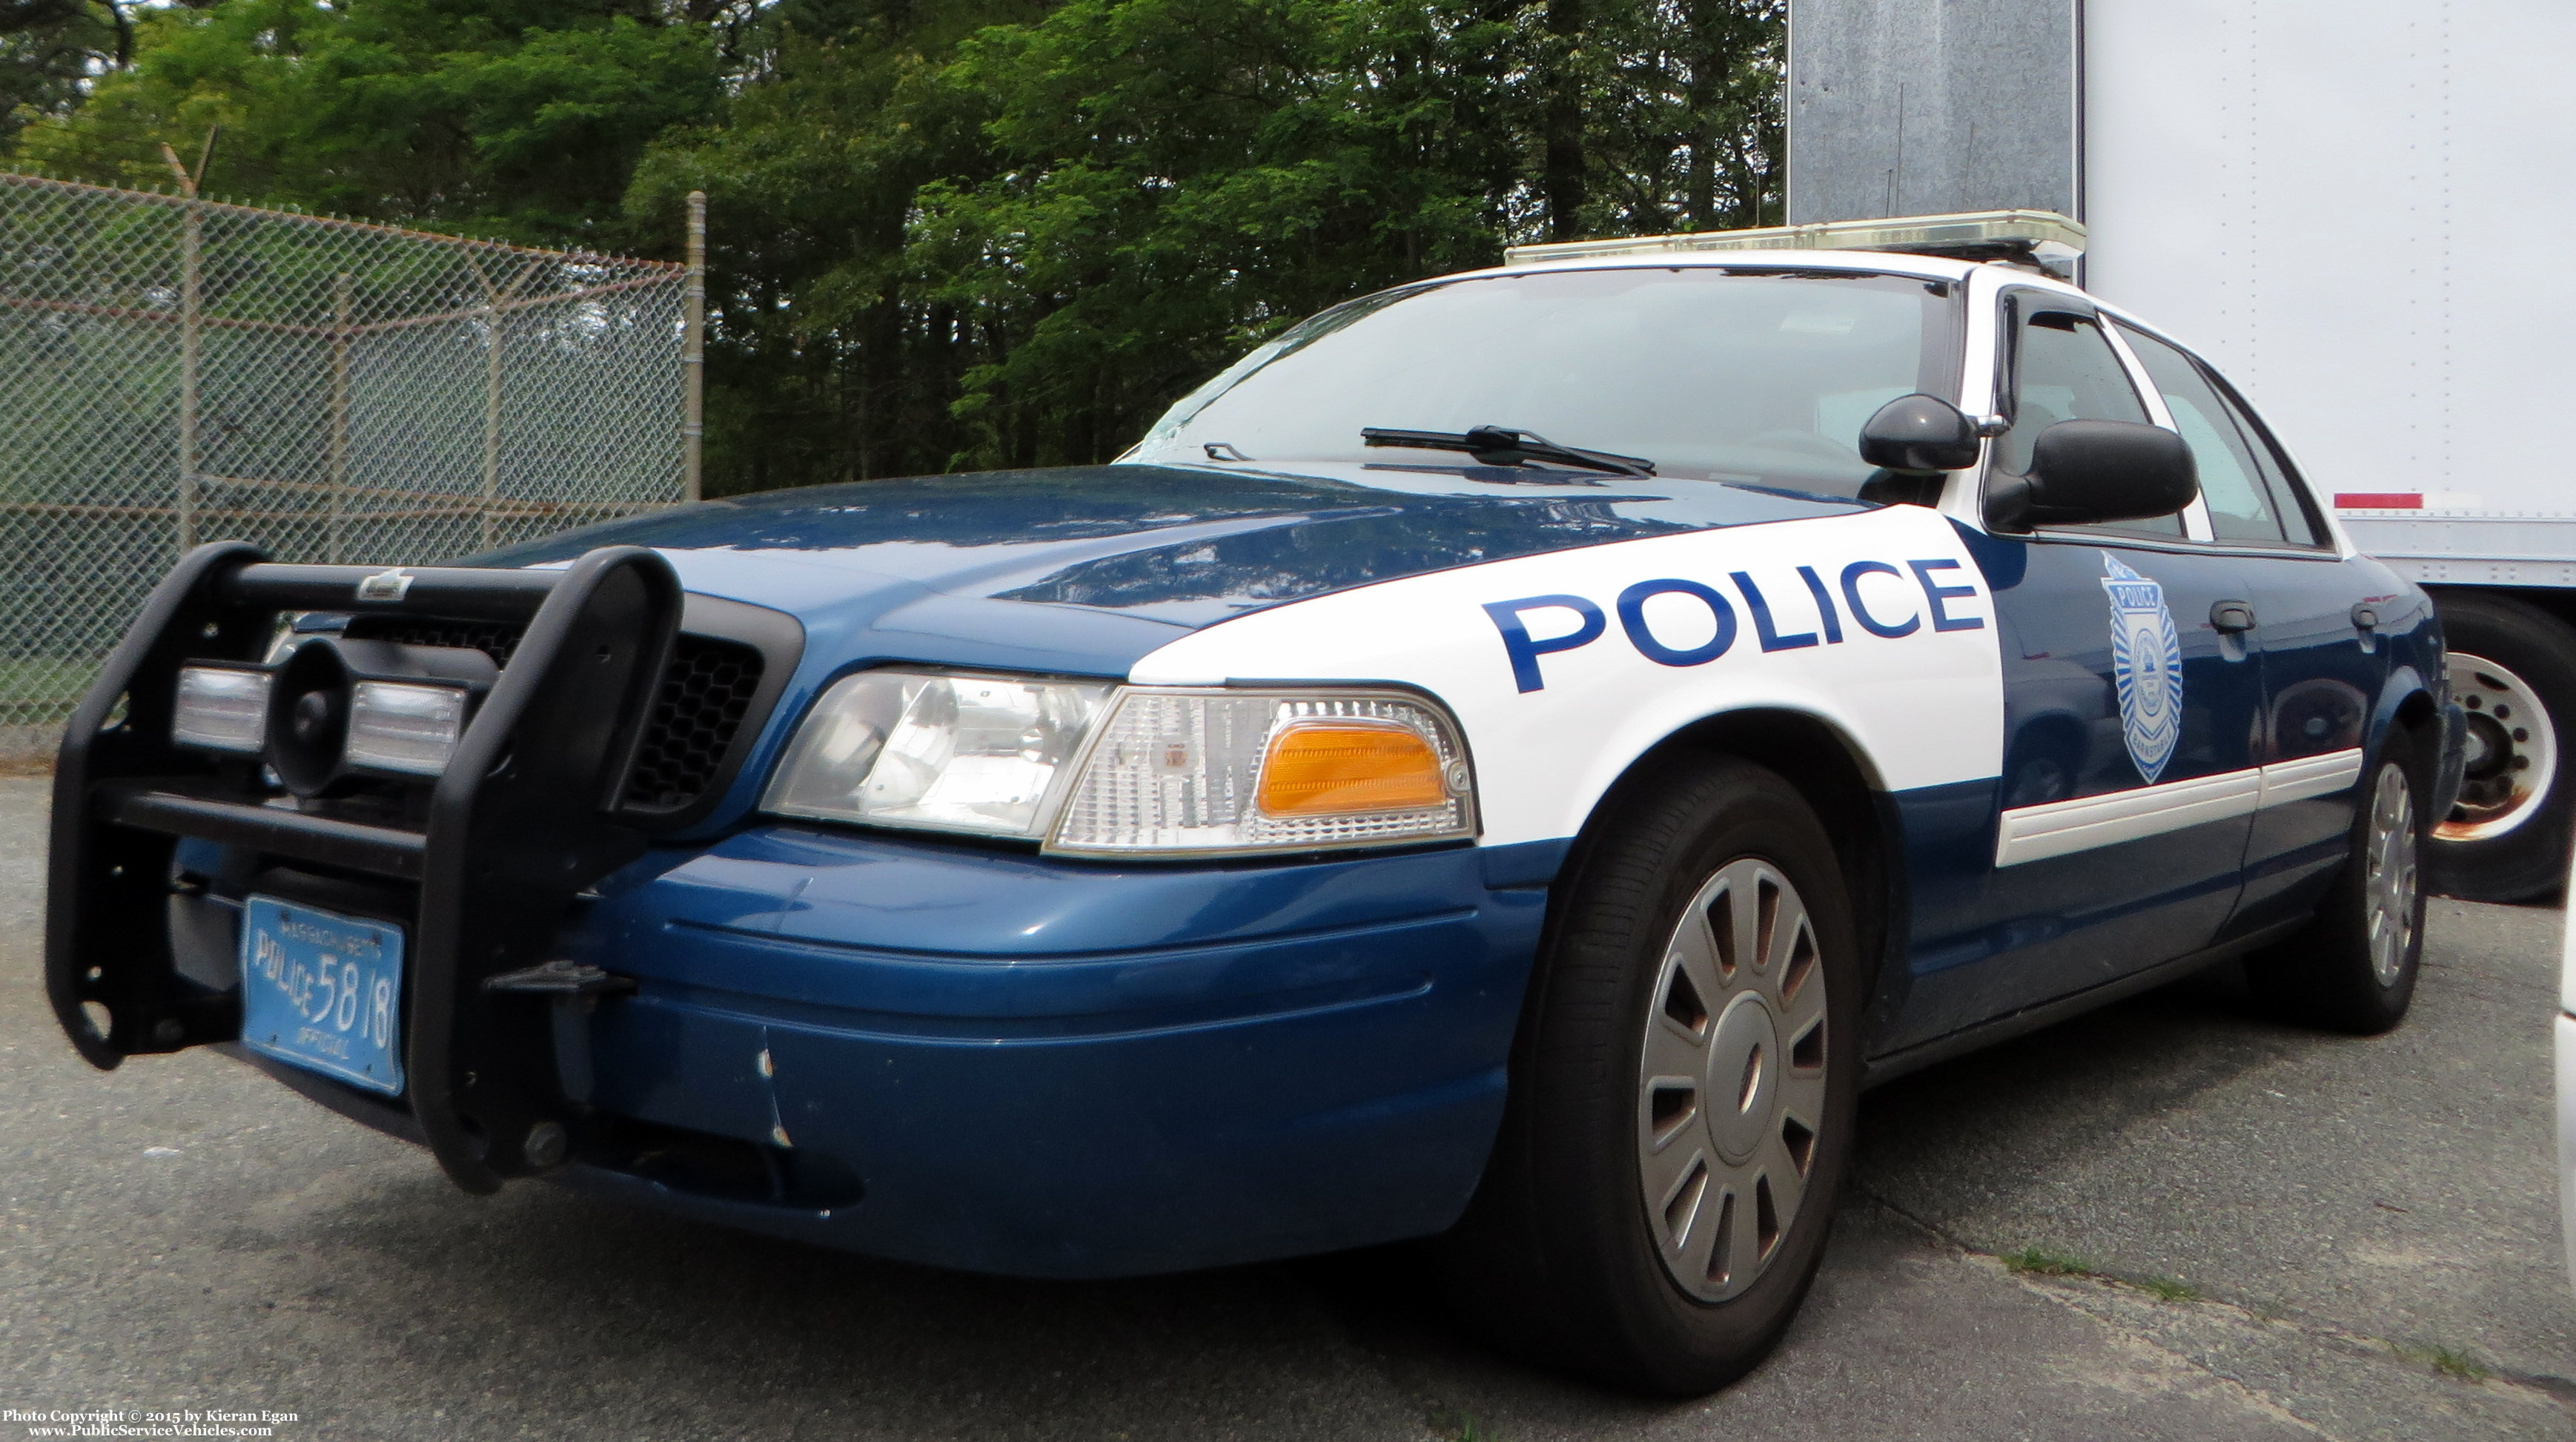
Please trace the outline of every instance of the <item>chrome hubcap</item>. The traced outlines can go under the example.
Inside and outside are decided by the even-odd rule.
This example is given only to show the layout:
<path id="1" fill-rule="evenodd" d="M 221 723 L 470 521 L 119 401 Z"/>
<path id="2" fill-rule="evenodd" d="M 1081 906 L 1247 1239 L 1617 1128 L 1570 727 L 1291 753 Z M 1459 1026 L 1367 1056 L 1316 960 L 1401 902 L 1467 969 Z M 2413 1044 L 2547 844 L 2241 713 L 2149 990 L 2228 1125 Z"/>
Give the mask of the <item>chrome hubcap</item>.
<path id="1" fill-rule="evenodd" d="M 2374 976 L 2382 987 L 2395 984 L 2410 952 L 2416 924 L 2417 872 L 2417 833 L 2411 790 L 2403 771 L 2393 763 L 2381 766 L 2372 801 L 2365 865 L 2364 887 L 2367 909 L 2367 935 Z"/>
<path id="2" fill-rule="evenodd" d="M 2553 786 L 2557 744 L 2551 717 L 2529 684 L 2513 672 L 2486 659 L 2455 652 L 2447 656 L 2446 671 L 2453 698 L 2463 707 L 2467 718 L 2467 761 L 2460 797 L 2449 815 L 2434 827 L 2434 837 L 2447 842 L 2477 841 L 2514 831 L 2538 812 Z"/>
<path id="3" fill-rule="evenodd" d="M 1805 1196 L 1824 1114 L 1827 1067 L 1826 987 L 1810 917 L 1800 894 L 1776 868 L 1755 857 L 1730 862 L 1700 887 L 1670 937 L 1644 1025 L 1637 1116 L 1638 1163 L 1643 1204 L 1664 1265 L 1682 1289 L 1706 1301 L 1726 1300 L 1750 1286 L 1773 1259 Z"/>

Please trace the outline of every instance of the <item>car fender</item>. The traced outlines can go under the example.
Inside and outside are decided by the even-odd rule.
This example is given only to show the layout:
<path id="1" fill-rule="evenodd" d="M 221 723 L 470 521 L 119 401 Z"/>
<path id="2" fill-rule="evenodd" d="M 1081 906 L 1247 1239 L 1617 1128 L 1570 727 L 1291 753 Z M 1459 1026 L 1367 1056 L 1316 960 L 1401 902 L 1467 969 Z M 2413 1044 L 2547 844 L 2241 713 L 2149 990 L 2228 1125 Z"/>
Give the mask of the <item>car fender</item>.
<path id="1" fill-rule="evenodd" d="M 1899 506 L 1613 543 L 1446 570 L 1266 609 L 1205 628 L 1141 658 L 1128 679 L 1142 685 L 1377 681 L 1416 688 L 1442 701 L 1459 720 L 1475 770 L 1486 845 L 1570 838 L 1635 761 L 1671 736 L 1723 713 L 1757 708 L 1809 714 L 1847 738 L 1872 787 L 1891 792 L 1990 778 L 1999 772 L 2002 729 L 2001 672 L 1991 595 L 1957 530 L 1930 510 Z"/>

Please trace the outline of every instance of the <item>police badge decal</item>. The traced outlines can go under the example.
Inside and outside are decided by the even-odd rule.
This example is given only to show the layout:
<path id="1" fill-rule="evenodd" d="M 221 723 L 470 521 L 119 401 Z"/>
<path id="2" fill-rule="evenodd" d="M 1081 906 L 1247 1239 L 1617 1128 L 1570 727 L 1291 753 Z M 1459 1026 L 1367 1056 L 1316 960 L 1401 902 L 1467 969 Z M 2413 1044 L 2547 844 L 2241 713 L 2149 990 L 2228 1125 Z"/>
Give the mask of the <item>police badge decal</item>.
<path id="1" fill-rule="evenodd" d="M 2161 584 L 2135 571 L 2107 552 L 2102 553 L 2107 572 L 2102 582 L 2110 604 L 2113 673 L 2127 750 L 2145 782 L 2154 785 L 2169 762 L 2179 740 L 2184 681 L 2178 633 L 2167 606 Z"/>

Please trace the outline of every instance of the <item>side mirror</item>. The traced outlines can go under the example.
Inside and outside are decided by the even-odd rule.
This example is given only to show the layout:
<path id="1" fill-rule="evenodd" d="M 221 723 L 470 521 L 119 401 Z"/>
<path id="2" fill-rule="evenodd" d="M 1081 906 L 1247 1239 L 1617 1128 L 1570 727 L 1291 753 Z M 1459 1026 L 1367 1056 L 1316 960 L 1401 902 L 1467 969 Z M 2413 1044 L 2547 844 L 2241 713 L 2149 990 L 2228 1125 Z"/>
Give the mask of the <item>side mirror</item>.
<path id="1" fill-rule="evenodd" d="M 1975 466 L 1981 450 L 1974 422 L 1953 404 L 1927 394 L 1915 393 L 1892 400 L 1875 412 L 1863 426 L 1856 449 L 1865 463 L 1902 474 L 1927 475 Z"/>
<path id="2" fill-rule="evenodd" d="M 2198 493 L 2196 466 L 2187 444 L 2178 434 L 2144 423 L 2100 420 L 2066 420 L 2049 427 L 2036 442 L 2028 475 L 1999 478 L 1986 495 L 1987 521 L 1998 530 L 2023 530 L 2035 526 L 2103 523 L 2168 515 L 2189 503 Z"/>

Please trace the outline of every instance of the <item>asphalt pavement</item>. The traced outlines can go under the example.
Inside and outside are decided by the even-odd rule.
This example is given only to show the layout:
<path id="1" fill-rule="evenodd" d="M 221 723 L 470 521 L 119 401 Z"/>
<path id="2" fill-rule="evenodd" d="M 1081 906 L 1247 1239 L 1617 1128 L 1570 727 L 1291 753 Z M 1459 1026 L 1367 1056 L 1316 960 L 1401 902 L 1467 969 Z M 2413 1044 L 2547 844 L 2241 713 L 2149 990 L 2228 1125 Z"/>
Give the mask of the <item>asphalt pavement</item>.
<path id="1" fill-rule="evenodd" d="M 2576 1437 L 2576 1305 L 2561 1258 L 2553 1175 L 2549 1040 L 2559 913 L 2436 901 L 2414 1016 L 2385 1039 L 2322 1038 L 2253 1019 L 2223 976 L 2175 987 L 1888 1086 L 1864 1099 L 1858 1182 L 1808 1307 L 1777 1355 L 1735 1389 L 1692 1404 L 1639 1402 L 1515 1367 L 1480 1353 L 1440 1316 L 1403 1248 L 1122 1284 L 1025 1284 L 880 1263 L 620 1210 L 538 1184 L 479 1199 L 452 1190 L 424 1154 L 346 1123 L 213 1053 L 141 1058 L 108 1075 L 89 1070 L 55 1032 L 38 984 L 44 779 L 0 779 L 0 1437 L 20 1434 L 11 1410 L 291 1412 L 279 1438 L 846 1439 L 1815 1439 Z"/>

